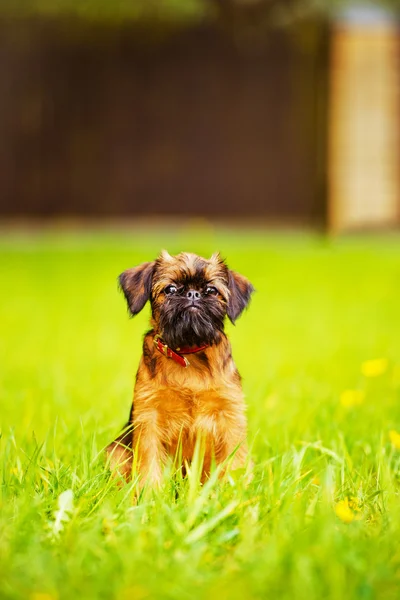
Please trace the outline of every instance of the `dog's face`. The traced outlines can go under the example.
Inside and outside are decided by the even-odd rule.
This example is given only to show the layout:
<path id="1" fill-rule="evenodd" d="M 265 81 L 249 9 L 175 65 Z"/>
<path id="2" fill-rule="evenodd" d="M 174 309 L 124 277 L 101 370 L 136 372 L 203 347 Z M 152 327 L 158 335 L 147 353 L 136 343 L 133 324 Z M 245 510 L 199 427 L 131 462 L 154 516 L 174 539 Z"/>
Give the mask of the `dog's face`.
<path id="1" fill-rule="evenodd" d="M 230 270 L 217 253 L 208 260 L 190 253 L 182 253 L 176 256 L 171 256 L 164 250 L 156 261 L 142 264 L 121 274 L 120 283 L 132 315 L 139 313 L 149 299 L 151 303 L 154 329 L 161 335 L 166 344 L 173 349 L 186 346 L 217 343 L 223 330 L 226 314 L 233 323 L 240 315 L 249 302 L 253 287 L 246 278 Z"/>

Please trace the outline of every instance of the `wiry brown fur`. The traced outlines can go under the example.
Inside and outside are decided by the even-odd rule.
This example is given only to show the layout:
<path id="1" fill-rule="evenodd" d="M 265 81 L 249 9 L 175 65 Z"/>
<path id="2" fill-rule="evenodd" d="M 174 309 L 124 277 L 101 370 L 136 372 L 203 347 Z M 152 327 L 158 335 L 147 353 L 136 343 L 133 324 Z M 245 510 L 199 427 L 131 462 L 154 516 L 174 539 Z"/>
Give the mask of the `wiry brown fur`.
<path id="1" fill-rule="evenodd" d="M 226 314 L 234 322 L 248 303 L 253 288 L 246 278 L 229 270 L 218 254 L 207 260 L 190 253 L 182 253 L 173 257 L 164 251 L 157 260 L 126 271 L 119 278 L 132 315 L 137 314 L 150 299 L 152 308 L 151 329 L 145 336 L 134 392 L 134 400 L 127 428 L 107 449 L 111 467 L 129 478 L 135 451 L 141 482 L 159 484 L 163 466 L 169 456 L 175 458 L 181 449 L 182 468 L 192 459 L 196 441 L 201 437 L 205 442 L 205 453 L 203 469 L 203 479 L 207 478 L 213 458 L 219 465 L 236 449 L 231 468 L 243 466 L 247 457 L 245 407 L 240 378 L 232 357 L 231 347 L 223 329 L 223 320 Z M 189 336 L 193 344 L 200 345 L 205 342 L 210 344 L 204 351 L 189 355 L 190 366 L 186 368 L 161 354 L 155 347 L 153 342 L 155 334 L 160 334 L 164 339 L 180 340 L 179 335 Z M 203 313 L 193 319 L 193 329 L 180 330 L 182 320 L 187 316 L 177 310 L 177 302 L 185 302 L 185 289 L 198 289 L 202 295 L 200 305 Z M 171 283 L 179 286 L 181 298 L 169 299 L 165 291 Z M 216 287 L 218 294 L 208 296 L 204 291 L 209 284 Z M 188 345 L 183 338 L 180 345 Z"/>

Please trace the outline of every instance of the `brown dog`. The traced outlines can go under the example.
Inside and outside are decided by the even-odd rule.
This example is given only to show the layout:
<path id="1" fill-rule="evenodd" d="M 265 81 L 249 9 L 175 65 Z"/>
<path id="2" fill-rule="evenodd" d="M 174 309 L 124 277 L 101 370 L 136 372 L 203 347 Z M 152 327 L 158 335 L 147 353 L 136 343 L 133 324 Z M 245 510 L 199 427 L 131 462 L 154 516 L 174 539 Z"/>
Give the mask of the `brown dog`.
<path id="1" fill-rule="evenodd" d="M 240 376 L 233 361 L 230 344 L 224 332 L 225 315 L 234 323 L 249 302 L 253 287 L 246 278 L 230 270 L 217 253 L 208 260 L 189 253 L 182 253 L 173 257 L 163 251 L 158 259 L 127 270 L 120 277 L 120 283 L 132 315 L 139 313 L 150 299 L 152 312 L 151 329 L 144 337 L 143 352 L 138 369 L 130 418 L 125 431 L 107 447 L 111 470 L 117 470 L 128 478 L 131 474 L 134 452 L 141 483 L 160 484 L 163 466 L 168 457 L 176 458 L 180 452 L 182 470 L 192 459 L 196 441 L 200 438 L 205 441 L 203 480 L 208 476 L 213 458 L 218 465 L 236 450 L 232 463 L 232 469 L 244 465 L 247 456 L 245 407 Z"/>

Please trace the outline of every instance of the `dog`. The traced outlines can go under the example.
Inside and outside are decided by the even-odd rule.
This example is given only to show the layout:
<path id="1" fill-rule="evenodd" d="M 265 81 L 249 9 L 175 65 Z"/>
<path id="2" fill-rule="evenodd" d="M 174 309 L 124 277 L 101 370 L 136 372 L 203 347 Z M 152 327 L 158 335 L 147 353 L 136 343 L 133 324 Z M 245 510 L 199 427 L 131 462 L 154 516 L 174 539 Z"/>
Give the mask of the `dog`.
<path id="1" fill-rule="evenodd" d="M 134 400 L 127 425 L 122 433 L 107 448 L 108 461 L 111 469 L 129 480 L 134 460 L 139 476 L 139 485 L 160 486 L 163 468 L 169 457 L 176 460 L 178 455 L 183 474 L 193 458 L 196 442 L 202 440 L 204 451 L 202 482 L 208 478 L 213 461 L 219 466 L 232 455 L 231 469 L 245 466 L 248 452 L 246 444 L 247 424 L 241 379 L 232 357 L 231 346 L 224 331 L 225 316 L 234 324 L 248 304 L 254 288 L 245 277 L 231 270 L 217 252 L 209 260 L 190 253 L 180 253 L 174 257 L 163 251 L 157 259 L 127 270 L 120 275 L 119 281 L 132 316 L 138 314 L 149 300 L 151 304 L 151 330 L 144 335 L 143 348 L 134 389 Z"/>

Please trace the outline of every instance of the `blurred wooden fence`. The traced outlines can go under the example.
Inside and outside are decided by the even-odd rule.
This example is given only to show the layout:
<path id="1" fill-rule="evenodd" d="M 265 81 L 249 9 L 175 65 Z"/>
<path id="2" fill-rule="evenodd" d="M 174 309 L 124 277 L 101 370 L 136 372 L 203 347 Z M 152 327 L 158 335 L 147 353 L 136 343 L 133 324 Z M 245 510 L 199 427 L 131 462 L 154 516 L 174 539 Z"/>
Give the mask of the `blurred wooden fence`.
<path id="1" fill-rule="evenodd" d="M 0 23 L 0 215 L 53 216 L 166 214 L 252 216 L 295 221 L 316 221 L 325 215 L 325 152 L 327 36 L 323 25 L 311 24 L 267 35 L 263 46 L 238 48 L 229 34 L 220 31 L 200 28 L 166 34 L 135 29 L 36 22 Z"/>

